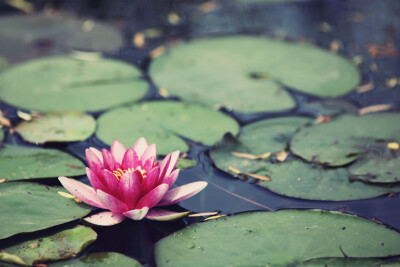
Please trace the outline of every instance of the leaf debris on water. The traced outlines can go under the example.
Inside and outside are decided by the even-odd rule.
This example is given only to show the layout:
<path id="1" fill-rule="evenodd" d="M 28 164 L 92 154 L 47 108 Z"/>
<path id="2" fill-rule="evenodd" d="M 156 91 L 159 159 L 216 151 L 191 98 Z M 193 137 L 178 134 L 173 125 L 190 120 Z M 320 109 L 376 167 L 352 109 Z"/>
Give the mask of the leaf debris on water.
<path id="1" fill-rule="evenodd" d="M 271 179 L 271 178 L 264 176 L 259 175 L 250 173 L 241 173 L 244 175 L 248 176 L 261 180 L 266 181 L 270 181 Z"/>
<path id="2" fill-rule="evenodd" d="M 233 152 L 231 152 L 231 154 L 237 157 L 239 157 L 251 159 L 261 159 L 268 158 L 271 154 L 272 153 L 268 152 L 258 155 L 255 155 L 247 153 Z"/>
<path id="3" fill-rule="evenodd" d="M 218 211 L 214 211 L 216 212 L 210 212 L 196 213 L 188 215 L 188 217 L 197 217 L 208 216 L 212 216 L 218 214 Z"/>
<path id="4" fill-rule="evenodd" d="M 76 197 L 74 196 L 73 195 L 62 191 L 58 191 L 57 193 L 62 196 L 70 199 L 74 199 Z"/>
<path id="5" fill-rule="evenodd" d="M 386 85 L 387 87 L 392 88 L 396 86 L 399 82 L 397 78 L 398 77 L 392 77 L 386 81 Z"/>
<path id="6" fill-rule="evenodd" d="M 275 155 L 278 161 L 282 162 L 285 161 L 289 153 L 285 151 L 282 151 L 275 154 Z"/>
<path id="7" fill-rule="evenodd" d="M 391 142 L 387 144 L 387 147 L 392 150 L 396 150 L 395 151 L 399 150 L 400 146 L 397 142 Z"/>
<path id="8" fill-rule="evenodd" d="M 132 42 L 136 47 L 140 48 L 143 48 L 146 44 L 145 34 L 142 32 L 138 32 L 133 36 L 132 41 Z"/>
<path id="9" fill-rule="evenodd" d="M 158 57 L 165 53 L 166 49 L 166 47 L 164 46 L 160 46 L 156 48 L 150 52 L 149 56 L 153 59 Z"/>
<path id="10" fill-rule="evenodd" d="M 367 92 L 373 90 L 375 86 L 374 83 L 370 82 L 371 83 L 367 83 L 363 85 L 361 85 L 356 88 L 356 92 L 358 93 L 362 93 Z"/>
<path id="11" fill-rule="evenodd" d="M 169 96 L 169 92 L 164 88 L 160 88 L 159 90 L 159 94 L 163 96 L 164 97 L 168 97 Z"/>
<path id="12" fill-rule="evenodd" d="M 35 10 L 35 8 L 33 4 L 28 1 L 24 0 L 6 0 L 6 2 L 8 5 L 20 10 L 21 10 L 26 13 L 33 13 Z"/>
<path id="13" fill-rule="evenodd" d="M 179 15 L 175 12 L 169 12 L 167 15 L 167 20 L 170 24 L 175 25 L 179 24 L 179 23 L 181 19 Z"/>
<path id="14" fill-rule="evenodd" d="M 362 108 L 358 110 L 358 114 L 360 115 L 364 115 L 369 113 L 373 113 L 376 112 L 389 110 L 393 108 L 394 107 L 390 104 L 381 104 L 377 105 L 374 105 Z"/>
<path id="15" fill-rule="evenodd" d="M 204 13 L 209 13 L 216 10 L 219 6 L 218 5 L 215 1 L 208 1 L 203 3 L 198 6 L 198 9 L 201 13 L 206 14 Z"/>
<path id="16" fill-rule="evenodd" d="M 206 221 L 219 218 L 227 216 L 225 215 L 214 215 L 216 216 L 211 216 L 205 219 L 204 221 Z"/>
<path id="17" fill-rule="evenodd" d="M 24 112 L 20 110 L 17 110 L 17 116 L 22 119 L 26 121 L 31 121 L 33 118 L 33 116 L 29 113 Z"/>
<path id="18" fill-rule="evenodd" d="M 326 123 L 330 121 L 331 119 L 331 117 L 330 116 L 326 116 L 320 115 L 314 120 L 314 124 Z"/>
<path id="19" fill-rule="evenodd" d="M 241 174 L 241 172 L 237 169 L 234 168 L 230 166 L 229 165 L 228 169 L 233 172 L 237 174 Z"/>

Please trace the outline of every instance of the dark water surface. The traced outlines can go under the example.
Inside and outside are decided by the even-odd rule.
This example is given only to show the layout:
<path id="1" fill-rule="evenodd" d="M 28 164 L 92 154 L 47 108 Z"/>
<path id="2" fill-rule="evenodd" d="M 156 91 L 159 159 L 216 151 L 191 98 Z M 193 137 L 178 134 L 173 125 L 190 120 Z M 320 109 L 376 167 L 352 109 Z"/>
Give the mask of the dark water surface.
<path id="1" fill-rule="evenodd" d="M 400 107 L 400 86 L 388 87 L 386 81 L 395 76 L 400 79 L 400 62 L 397 56 L 381 56 L 373 57 L 367 49 L 372 44 L 381 46 L 392 43 L 399 51 L 400 37 L 400 0 L 319 0 L 302 2 L 241 4 L 233 0 L 215 1 L 219 7 L 214 11 L 203 14 L 197 6 L 207 1 L 191 0 L 160 0 L 126 1 L 64 0 L 44 1 L 33 1 L 37 11 L 50 6 L 61 11 L 84 17 L 118 23 L 122 28 L 127 44 L 118 51 L 106 55 L 136 64 L 145 73 L 144 77 L 151 85 L 151 90 L 145 99 L 159 99 L 157 89 L 147 74 L 149 62 L 148 52 L 168 41 L 179 39 L 191 39 L 207 36 L 241 34 L 284 38 L 290 41 L 302 41 L 306 40 L 328 50 L 334 39 L 339 45 L 339 53 L 357 61 L 362 75 L 362 84 L 372 82 L 376 85 L 374 90 L 364 93 L 353 92 L 341 98 L 351 107 L 358 108 L 379 104 L 392 104 L 398 111 Z M 208 154 L 208 147 L 193 145 L 188 155 L 199 162 L 197 166 L 183 172 L 177 182 L 178 185 L 200 180 L 209 181 L 209 186 L 195 197 L 182 202 L 175 209 L 183 208 L 196 212 L 220 211 L 223 215 L 255 210 L 273 210 L 293 208 L 339 210 L 371 219 L 376 219 L 400 232 L 400 195 L 384 196 L 366 200 L 337 202 L 302 200 L 281 196 L 248 182 L 236 179 L 215 168 Z M 153 246 L 158 240 L 189 223 L 196 222 L 195 218 L 189 218 L 176 222 L 154 222 L 145 220 L 137 222 L 129 220 L 113 227 L 93 227 L 100 237 L 91 248 L 91 252 L 106 251 L 119 252 L 132 257 L 145 264 L 154 265 L 153 254 Z M 224 111 L 237 119 L 242 126 L 256 120 L 284 115 L 293 115 L 316 116 L 315 110 L 308 108 L 306 104 L 319 98 L 296 93 L 289 89 L 297 101 L 298 107 L 288 112 L 261 114 L 238 114 Z M 107 147 L 94 136 L 85 142 L 62 144 L 47 144 L 43 146 L 61 149 L 84 160 L 84 150 L 90 146 L 101 148 Z M 131 41 L 133 34 L 148 28 L 158 28 L 162 30 L 162 36 L 150 40 L 146 48 L 142 49 L 135 48 Z M 19 121 L 15 108 L 0 103 L 0 109 L 6 110 L 15 124 Z M 0 15 L 18 14 L 22 12 L 5 4 L 0 4 Z M 7 134 L 4 142 L 28 145 L 17 135 Z M 176 25 L 171 25 L 166 17 L 171 11 L 179 15 L 181 21 Z M 32 234 L 7 239 L 0 242 L 0 248 L 11 244 Z M 370 64 L 376 64 L 378 71 L 372 71 Z M 42 181 L 48 184 L 57 184 L 57 182 Z M 33 45 L 32 49 L 44 49 Z M 325 29 L 328 24 L 330 30 Z"/>

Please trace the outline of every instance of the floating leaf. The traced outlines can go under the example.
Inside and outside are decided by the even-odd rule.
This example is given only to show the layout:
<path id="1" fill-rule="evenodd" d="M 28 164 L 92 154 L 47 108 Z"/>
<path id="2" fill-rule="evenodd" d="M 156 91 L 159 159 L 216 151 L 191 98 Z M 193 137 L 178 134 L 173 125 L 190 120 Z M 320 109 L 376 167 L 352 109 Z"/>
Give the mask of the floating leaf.
<path id="1" fill-rule="evenodd" d="M 262 173 L 270 177 L 271 181 L 267 182 L 259 181 L 259 185 L 267 188 L 276 193 L 287 196 L 305 199 L 320 200 L 338 201 L 362 199 L 370 198 L 394 192 L 400 192 L 400 185 L 393 186 L 377 185 L 371 185 L 358 181 L 349 181 L 349 172 L 344 168 L 327 169 L 320 166 L 305 163 L 301 161 L 290 161 L 283 163 L 265 165 Z"/>
<path id="2" fill-rule="evenodd" d="M 97 239 L 97 233 L 88 227 L 78 225 L 74 229 L 65 230 L 50 236 L 45 236 L 34 240 L 30 240 L 4 249 L 0 252 L 0 261 L 24 265 L 31 265 L 74 257 Z"/>
<path id="3" fill-rule="evenodd" d="M 31 121 L 22 121 L 15 129 L 23 138 L 25 140 L 29 142 L 39 144 L 47 142 L 62 142 L 83 141 L 90 137 L 94 132 L 96 127 L 96 123 L 93 117 L 84 113 L 75 111 L 70 111 L 66 112 L 55 112 L 43 114 L 42 116 L 35 118 Z"/>
<path id="4" fill-rule="evenodd" d="M 360 180 L 372 183 L 391 183 L 400 181 L 400 159 L 399 155 L 384 155 L 380 154 L 376 155 L 372 154 L 368 154 L 368 155 L 358 160 L 351 166 L 350 166 L 349 170 L 352 179 Z"/>
<path id="5" fill-rule="evenodd" d="M 8 65 L 8 63 L 4 58 L 0 56 L 0 72 L 4 70 Z"/>
<path id="6" fill-rule="evenodd" d="M 137 68 L 125 62 L 109 59 L 102 58 L 91 60 L 74 59 L 69 57 L 48 57 L 26 62 L 7 69 L 0 76 L 0 98 L 10 104 L 21 108 L 44 111 L 65 111 L 69 110 L 86 111 L 97 111 L 138 100 L 146 94 L 148 86 L 146 82 L 140 79 L 141 73 Z"/>
<path id="7" fill-rule="evenodd" d="M 62 261 L 48 264 L 49 267 L 95 267 L 107 266 L 130 267 L 138 267 L 142 266 L 140 263 L 133 259 L 123 255 L 117 253 L 107 252 L 100 253 L 90 253 L 80 258 L 67 261 Z"/>
<path id="8" fill-rule="evenodd" d="M 196 165 L 198 163 L 195 160 L 183 158 L 180 158 L 177 163 L 176 168 L 180 169 L 184 169 L 189 168 Z"/>
<path id="9" fill-rule="evenodd" d="M 0 239 L 12 236 L 19 233 L 31 232 L 44 229 L 61 224 L 86 216 L 92 209 L 85 204 L 78 204 L 73 200 L 60 196 L 57 192 L 63 188 L 45 186 L 33 183 L 21 182 L 7 182 L 0 184 Z"/>
<path id="10" fill-rule="evenodd" d="M 13 145 L 4 145 L 0 150 L 0 178 L 6 178 L 7 181 L 38 178 L 52 178 L 62 176 L 76 176 L 85 174 L 85 167 L 81 161 L 63 152 L 57 150 L 51 149 L 32 148 L 15 146 Z"/>
<path id="11" fill-rule="evenodd" d="M 313 210 L 306 211 L 298 210 L 284 210 L 276 212 L 260 212 L 248 213 L 212 220 L 208 222 L 191 225 L 163 239 L 156 244 L 155 255 L 157 266 L 191 266 L 194 262 L 198 266 L 291 266 L 312 259 L 326 257 L 384 257 L 400 254 L 400 237 L 399 233 L 384 226 L 356 216 L 332 212 Z"/>
<path id="12" fill-rule="evenodd" d="M 357 181 L 349 182 L 349 174 L 346 168 L 329 169 L 318 165 L 308 164 L 298 160 L 272 164 L 267 160 L 255 160 L 243 159 L 232 156 L 229 152 L 233 150 L 243 150 L 245 147 L 234 139 L 225 138 L 219 145 L 212 150 L 210 154 L 216 165 L 220 169 L 240 178 L 245 178 L 252 177 L 258 179 L 257 184 L 279 194 L 304 199 L 338 201 L 370 198 L 389 193 L 400 191 L 400 186 L 370 185 Z M 270 178 L 270 180 L 263 181 L 254 176 L 260 176 Z"/>
<path id="13" fill-rule="evenodd" d="M 237 134 L 239 127 L 235 120 L 219 112 L 207 109 L 200 106 L 187 104 L 179 102 L 165 101 L 158 101 L 154 102 L 147 102 L 122 108 L 112 110 L 102 115 L 98 120 L 98 128 L 96 134 L 104 143 L 111 144 L 116 138 L 127 146 L 131 146 L 134 141 L 145 135 L 149 143 L 156 143 L 159 154 L 165 154 L 178 149 L 182 152 L 188 150 L 188 145 L 178 136 L 182 136 L 207 145 L 212 145 L 218 140 L 227 132 Z"/>
<path id="14" fill-rule="evenodd" d="M 250 159 L 251 158 L 237 157 L 238 153 L 256 155 L 266 155 L 266 153 L 275 153 L 283 151 L 287 146 L 291 137 L 297 128 L 307 123 L 311 120 L 303 117 L 285 117 L 265 120 L 250 124 L 242 128 L 240 136 L 236 139 L 228 136 L 219 144 L 211 150 L 210 155 L 214 161 L 218 168 L 233 174 L 244 173 L 251 173 L 263 175 L 261 171 L 265 168 L 265 164 L 269 163 L 269 158 L 265 157 Z M 232 168 L 238 170 L 239 172 L 232 171 Z"/>
<path id="15" fill-rule="evenodd" d="M 150 73 L 157 85 L 169 91 L 171 95 L 176 95 L 187 101 L 203 104 L 212 107 L 220 105 L 242 112 L 255 112 L 283 110 L 292 108 L 296 105 L 288 93 L 280 87 L 279 83 L 304 92 L 326 97 L 335 97 L 349 92 L 359 84 L 360 76 L 355 66 L 345 59 L 333 53 L 328 52 L 307 44 L 294 44 L 266 38 L 250 37 L 225 37 L 199 40 L 182 44 L 172 48 L 166 53 L 155 60 L 150 67 Z"/>
<path id="16" fill-rule="evenodd" d="M 400 123 L 400 114 L 396 113 L 374 113 L 362 116 L 358 116 L 344 115 L 328 122 L 304 128 L 294 135 L 290 145 L 293 152 L 308 161 L 313 162 L 321 163 L 332 166 L 340 166 L 351 162 L 359 157 L 372 152 L 378 149 L 379 151 L 385 148 L 386 142 L 399 141 Z"/>
<path id="17" fill-rule="evenodd" d="M 367 259 L 347 258 L 328 258 L 324 259 L 315 259 L 299 264 L 293 265 L 296 267 L 319 267 L 323 266 L 336 267 L 343 267 L 364 266 L 379 267 L 400 266 L 395 263 L 390 263 L 390 259 L 389 261 L 385 261 L 376 259 Z"/>
<path id="18" fill-rule="evenodd" d="M 0 40 L 1 38 L 0 49 L 1 53 L 12 61 L 22 61 L 30 58 L 69 52 L 70 50 L 97 51 L 112 51 L 118 49 L 123 43 L 123 38 L 121 32 L 113 27 L 104 23 L 94 20 L 87 20 L 52 12 L 53 13 L 38 13 L 30 15 L 21 15 L 3 16 L 0 20 L 1 27 L 0 32 Z"/>

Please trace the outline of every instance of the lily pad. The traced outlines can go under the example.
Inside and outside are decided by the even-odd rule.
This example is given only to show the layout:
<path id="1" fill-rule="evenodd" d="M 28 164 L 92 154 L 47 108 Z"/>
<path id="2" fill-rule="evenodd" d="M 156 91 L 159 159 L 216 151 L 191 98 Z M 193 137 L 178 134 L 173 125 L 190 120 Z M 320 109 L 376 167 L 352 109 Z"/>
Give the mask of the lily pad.
<path id="1" fill-rule="evenodd" d="M 98 126 L 96 134 L 100 140 L 110 145 L 115 140 L 119 140 L 126 146 L 131 146 L 139 137 L 146 136 L 148 143 L 157 143 L 157 149 L 159 154 L 166 154 L 174 150 L 187 151 L 188 147 L 180 136 L 208 145 L 212 145 L 222 137 L 227 131 L 237 135 L 239 127 L 235 120 L 217 111 L 210 110 L 201 106 L 169 101 L 157 101 L 153 102 L 146 102 L 139 104 L 112 110 L 102 115 L 98 120 Z"/>
<path id="2" fill-rule="evenodd" d="M 52 178 L 62 176 L 76 176 L 85 174 L 85 165 L 79 160 L 63 152 L 52 149 L 32 148 L 9 145 L 4 145 L 0 150 L 0 179 L 4 178 L 8 181 L 39 178 Z"/>
<path id="3" fill-rule="evenodd" d="M 312 259 L 326 257 L 384 257 L 400 254 L 400 237 L 399 233 L 384 226 L 356 216 L 333 212 L 314 210 L 284 210 L 276 212 L 258 212 L 241 214 L 192 225 L 163 239 L 156 244 L 155 255 L 157 266 L 189 266 L 195 262 L 197 266 L 289 266 Z"/>
<path id="4" fill-rule="evenodd" d="M 97 111 L 139 100 L 146 94 L 148 86 L 144 80 L 140 79 L 141 73 L 139 69 L 125 62 L 109 59 L 102 58 L 90 60 L 85 60 L 67 57 L 48 57 L 26 62 L 7 69 L 0 76 L 0 98 L 4 101 L 15 106 L 27 109 L 43 111 L 65 111 L 69 110 L 86 111 Z"/>
<path id="5" fill-rule="evenodd" d="M 222 142 L 218 144 L 209 152 L 217 167 L 228 172 L 230 167 L 240 170 L 242 172 L 255 172 L 264 168 L 264 166 L 269 160 L 267 153 L 274 153 L 283 151 L 287 147 L 294 132 L 301 126 L 305 125 L 310 119 L 303 117 L 283 117 L 281 118 L 267 119 L 250 124 L 242 128 L 239 137 L 226 136 Z M 236 154 L 234 152 L 242 153 L 245 155 Z M 255 158 L 251 159 L 251 156 L 260 158 Z M 232 172 L 236 177 L 236 174 Z"/>
<path id="6" fill-rule="evenodd" d="M 184 169 L 192 167 L 196 165 L 197 163 L 197 161 L 190 159 L 184 158 L 180 158 L 177 163 L 176 168 L 180 169 Z"/>
<path id="7" fill-rule="evenodd" d="M 8 66 L 8 62 L 4 58 L 0 56 L 0 72 L 2 71 Z"/>
<path id="8" fill-rule="evenodd" d="M 73 49 L 78 50 L 103 52 L 116 50 L 123 45 L 123 38 L 121 32 L 114 27 L 105 23 L 90 19 L 82 19 L 65 15 L 59 13 L 53 14 L 37 13 L 30 15 L 21 15 L 3 16 L 0 20 L 1 27 L 0 32 L 0 38 L 2 41 L 0 45 L 0 51 L 13 61 L 19 61 L 30 58 L 58 53 L 65 53 Z"/>
<path id="9" fill-rule="evenodd" d="M 294 135 L 290 145 L 293 152 L 308 161 L 333 166 L 340 166 L 351 162 L 364 155 L 386 147 L 386 142 L 395 141 L 400 141 L 399 137 L 400 127 L 400 113 L 375 113 L 362 116 L 343 115 L 329 122 L 316 125 L 304 128 Z"/>
<path id="10" fill-rule="evenodd" d="M 348 169 L 342 168 L 331 169 L 315 164 L 308 164 L 298 160 L 272 164 L 268 159 L 252 159 L 235 156 L 231 153 L 234 151 L 246 151 L 247 147 L 233 138 L 225 137 L 223 141 L 211 151 L 210 155 L 218 168 L 242 179 L 257 176 L 271 179 L 267 181 L 257 178 L 257 185 L 267 188 L 276 193 L 287 196 L 304 199 L 336 201 L 352 200 L 370 198 L 389 193 L 400 191 L 400 186 L 371 185 L 358 181 L 350 181 Z"/>
<path id="11" fill-rule="evenodd" d="M 30 240 L 4 249 L 0 252 L 0 261 L 24 265 L 32 265 L 52 261 L 71 258 L 71 257 L 75 257 L 97 239 L 97 233 L 88 227 L 78 225 L 75 228 L 62 231 L 56 234 L 49 236 L 45 236 L 34 240 Z"/>
<path id="12" fill-rule="evenodd" d="M 138 267 L 143 266 L 139 262 L 133 259 L 123 255 L 117 253 L 107 252 L 101 253 L 90 253 L 80 258 L 67 261 L 62 261 L 48 264 L 49 267 L 95 267 L 108 266 L 129 267 Z"/>
<path id="13" fill-rule="evenodd" d="M 60 191 L 65 191 L 60 187 L 52 187 L 41 185 L 35 183 L 19 182 L 0 183 L 0 239 L 9 237 L 19 233 L 31 232 L 44 229 L 71 221 L 85 216 L 91 211 L 90 207 L 84 204 L 78 204 L 72 199 L 66 198 L 57 193 Z"/>
<path id="14" fill-rule="evenodd" d="M 326 259 L 317 259 L 311 260 L 301 264 L 297 264 L 293 266 L 296 267 L 319 267 L 323 266 L 330 267 L 345 267 L 362 266 L 381 267 L 398 266 L 399 263 L 391 262 L 386 262 L 382 260 L 374 259 L 368 259 L 346 258 L 328 258 Z"/>
<path id="15" fill-rule="evenodd" d="M 352 179 L 360 180 L 372 183 L 391 183 L 400 181 L 400 160 L 399 155 L 381 155 L 369 154 L 365 157 L 361 158 L 349 168 L 349 170 Z"/>
<path id="16" fill-rule="evenodd" d="M 278 111 L 292 108 L 296 105 L 288 93 L 280 87 L 279 83 L 300 91 L 324 97 L 336 97 L 348 93 L 356 87 L 360 80 L 360 76 L 355 66 L 345 59 L 337 55 L 310 45 L 291 43 L 265 38 L 239 36 L 204 39 L 182 44 L 172 48 L 165 54 L 154 60 L 150 67 L 150 73 L 157 85 L 167 90 L 171 94 L 176 95 L 187 101 L 203 104 L 212 107 L 220 105 L 242 112 Z"/>
<path id="17" fill-rule="evenodd" d="M 279 194 L 297 198 L 317 200 L 340 201 L 362 199 L 370 198 L 394 192 L 400 192 L 400 185 L 371 185 L 358 181 L 350 181 L 347 169 L 341 168 L 328 169 L 317 165 L 309 164 L 299 161 L 291 161 L 282 163 L 265 165 L 261 174 L 270 177 L 272 181 L 259 181 L 259 185 L 267 188 Z M 255 172 L 257 175 L 259 172 Z"/>
<path id="18" fill-rule="evenodd" d="M 74 111 L 70 111 L 66 112 L 59 112 L 47 113 L 35 118 L 31 121 L 22 121 L 15 129 L 23 138 L 25 140 L 29 142 L 39 144 L 47 142 L 62 142 L 83 141 L 90 137 L 94 132 L 96 127 L 96 123 L 93 117 L 85 113 Z"/>

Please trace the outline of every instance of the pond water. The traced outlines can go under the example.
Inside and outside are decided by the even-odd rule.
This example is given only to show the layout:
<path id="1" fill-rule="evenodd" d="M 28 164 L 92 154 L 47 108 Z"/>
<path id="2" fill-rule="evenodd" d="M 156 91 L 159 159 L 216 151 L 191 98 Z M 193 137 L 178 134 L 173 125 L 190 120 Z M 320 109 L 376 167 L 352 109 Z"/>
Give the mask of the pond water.
<path id="1" fill-rule="evenodd" d="M 235 1 L 231 0 L 209 1 L 150 0 L 144 1 L 75 1 L 31 1 L 36 11 L 61 12 L 77 16 L 84 20 L 94 19 L 114 25 L 122 32 L 123 40 L 121 44 L 113 38 L 113 43 L 106 37 L 97 36 L 99 42 L 105 42 L 98 50 L 103 51 L 106 57 L 125 61 L 135 65 L 144 72 L 144 80 L 150 84 L 150 90 L 141 100 L 159 100 L 163 98 L 149 70 L 151 62 L 150 52 L 166 43 L 207 37 L 237 35 L 270 37 L 291 42 L 308 42 L 326 50 L 335 51 L 351 60 L 361 73 L 361 85 L 373 84 L 374 89 L 360 92 L 360 88 L 335 99 L 342 110 L 350 112 L 374 105 L 389 104 L 394 111 L 400 110 L 400 63 L 399 59 L 400 27 L 400 0 L 356 0 L 340 1 L 334 0 L 286 1 Z M 189 210 L 196 213 L 217 211 L 222 214 L 230 215 L 250 211 L 273 211 L 285 209 L 320 209 L 347 213 L 382 222 L 390 228 L 400 231 L 400 194 L 391 194 L 367 199 L 344 201 L 324 201 L 301 199 L 283 196 L 257 185 L 253 179 L 236 179 L 230 174 L 216 168 L 209 151 L 210 147 L 185 139 L 190 146 L 187 157 L 198 161 L 197 165 L 182 171 L 176 184 L 180 185 L 201 180 L 208 181 L 208 186 L 196 196 L 174 206 L 175 210 Z M 181 220 L 169 222 L 141 221 L 126 220 L 118 225 L 110 227 L 92 227 L 98 234 L 98 240 L 88 248 L 90 252 L 118 252 L 136 259 L 146 266 L 155 266 L 154 255 L 154 244 L 162 238 L 195 222 L 203 221 L 204 217 L 188 217 Z M 288 86 L 282 85 L 296 101 L 296 107 L 285 111 L 248 113 L 222 108 L 223 113 L 237 120 L 241 127 L 260 120 L 286 116 L 319 117 L 321 109 L 309 103 L 322 103 L 324 98 L 302 93 Z M 32 58 L 65 53 L 65 46 L 58 45 L 62 37 L 54 37 L 54 40 L 40 37 L 36 40 L 27 42 L 19 47 L 8 46 L 0 40 L 0 54 L 13 64 L 20 63 Z M 86 162 L 84 151 L 87 147 L 110 148 L 93 134 L 88 140 L 79 142 L 47 143 L 39 146 L 45 148 L 55 148 L 68 153 Z M 15 125 L 23 120 L 16 113 L 18 108 L 0 101 L 0 108 Z M 40 236 L 35 234 L 21 234 L 0 241 L 0 249 L 29 238 Z M 25 146 L 33 146 L 17 135 L 6 131 L 4 143 Z M 25 12 L 8 4 L 0 4 L 0 18 Z M 44 179 L 38 181 L 47 185 L 59 185 L 57 180 Z M 88 112 L 96 119 L 103 115 L 103 110 Z M 139 32 L 155 37 L 146 38 L 142 48 Z M 63 225 L 39 232 L 44 233 L 64 229 Z M 87 45 L 79 42 L 79 35 L 72 45 L 76 47 Z M 85 176 L 80 176 L 82 182 L 90 183 Z M 77 221 L 66 224 L 73 227 Z M 299 158 L 292 154 L 288 157 Z M 173 96 L 171 100 L 179 100 Z"/>

